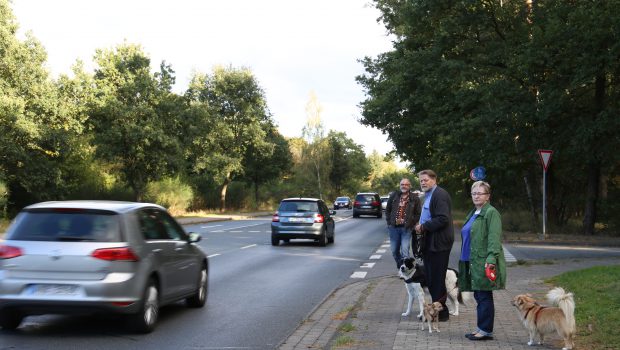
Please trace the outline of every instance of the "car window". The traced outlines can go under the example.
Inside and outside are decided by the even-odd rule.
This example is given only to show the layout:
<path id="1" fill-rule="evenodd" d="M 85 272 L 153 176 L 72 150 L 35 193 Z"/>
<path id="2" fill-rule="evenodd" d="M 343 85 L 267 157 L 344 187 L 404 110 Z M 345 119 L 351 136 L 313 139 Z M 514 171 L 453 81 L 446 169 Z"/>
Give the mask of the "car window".
<path id="1" fill-rule="evenodd" d="M 318 206 L 317 202 L 303 201 L 285 201 L 280 204 L 278 211 L 281 212 L 318 212 Z"/>
<path id="2" fill-rule="evenodd" d="M 187 240 L 188 238 L 186 234 L 183 230 L 173 218 L 167 213 L 161 210 L 157 210 L 158 217 L 159 217 L 168 237 L 177 240 Z"/>
<path id="3" fill-rule="evenodd" d="M 350 199 L 347 197 L 339 197 L 335 200 L 340 201 L 346 201 Z"/>
<path id="4" fill-rule="evenodd" d="M 138 214 L 141 232 L 145 240 L 157 240 L 170 239 L 163 225 L 159 219 L 157 214 L 154 210 L 150 209 L 144 209 L 140 210 Z"/>
<path id="5" fill-rule="evenodd" d="M 357 201 L 370 202 L 377 200 L 374 195 L 370 194 L 366 194 L 368 195 L 357 195 L 356 199 Z"/>
<path id="6" fill-rule="evenodd" d="M 37 210 L 22 212 L 16 219 L 9 233 L 9 238 L 15 240 L 40 241 L 82 241 L 105 242 L 114 242 L 120 240 L 120 228 L 118 216 L 113 212 L 73 209 L 48 209 L 44 210 L 38 209 Z"/>

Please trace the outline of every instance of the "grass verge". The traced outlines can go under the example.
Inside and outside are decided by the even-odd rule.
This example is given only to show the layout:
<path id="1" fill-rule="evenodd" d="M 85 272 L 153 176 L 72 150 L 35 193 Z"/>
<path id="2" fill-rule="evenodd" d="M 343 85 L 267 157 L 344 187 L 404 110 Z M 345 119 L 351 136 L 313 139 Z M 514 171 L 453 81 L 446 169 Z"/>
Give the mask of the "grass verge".
<path id="1" fill-rule="evenodd" d="M 333 345 L 335 348 L 344 347 L 349 347 L 355 344 L 355 340 L 352 337 L 348 336 L 340 336 L 334 341 Z"/>
<path id="2" fill-rule="evenodd" d="M 576 348 L 581 349 L 620 349 L 620 308 L 620 264 L 610 266 L 602 266 L 569 272 L 550 278 L 546 282 L 562 287 L 573 293 L 576 305 L 575 316 L 577 325 Z"/>

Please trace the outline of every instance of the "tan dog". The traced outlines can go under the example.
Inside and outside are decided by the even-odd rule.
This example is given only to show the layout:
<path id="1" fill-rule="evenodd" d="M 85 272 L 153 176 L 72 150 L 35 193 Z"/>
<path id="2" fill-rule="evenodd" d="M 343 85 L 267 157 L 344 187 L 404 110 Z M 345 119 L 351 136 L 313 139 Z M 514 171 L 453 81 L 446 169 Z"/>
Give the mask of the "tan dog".
<path id="1" fill-rule="evenodd" d="M 572 293 L 567 293 L 563 288 L 557 287 L 548 292 L 547 296 L 548 302 L 554 306 L 547 307 L 539 305 L 533 297 L 529 294 L 516 295 L 511 303 L 518 309 L 520 317 L 524 325 L 529 331 L 529 340 L 528 345 L 533 345 L 535 335 L 539 336 L 539 344 L 543 344 L 545 334 L 556 332 L 564 341 L 564 350 L 572 349 L 573 345 L 573 338 L 576 331 L 574 315 L 574 310 L 575 306 Z"/>
<path id="2" fill-rule="evenodd" d="M 422 330 L 424 330 L 424 322 L 428 322 L 429 333 L 432 333 L 432 321 L 435 325 L 434 328 L 436 332 L 440 332 L 438 327 L 439 321 L 439 312 L 443 310 L 443 305 L 438 302 L 434 302 L 431 304 L 426 304 L 423 309 Z"/>

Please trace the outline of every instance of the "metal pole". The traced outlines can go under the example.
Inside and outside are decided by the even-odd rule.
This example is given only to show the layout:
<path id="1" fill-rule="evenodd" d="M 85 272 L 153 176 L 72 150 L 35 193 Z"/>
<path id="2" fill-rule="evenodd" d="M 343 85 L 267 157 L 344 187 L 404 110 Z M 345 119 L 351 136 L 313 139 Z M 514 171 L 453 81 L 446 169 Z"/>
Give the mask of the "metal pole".
<path id="1" fill-rule="evenodd" d="M 547 171 L 543 170 L 543 228 L 542 235 L 541 239 L 544 240 L 546 237 L 546 221 L 547 217 L 546 212 L 546 172 Z"/>

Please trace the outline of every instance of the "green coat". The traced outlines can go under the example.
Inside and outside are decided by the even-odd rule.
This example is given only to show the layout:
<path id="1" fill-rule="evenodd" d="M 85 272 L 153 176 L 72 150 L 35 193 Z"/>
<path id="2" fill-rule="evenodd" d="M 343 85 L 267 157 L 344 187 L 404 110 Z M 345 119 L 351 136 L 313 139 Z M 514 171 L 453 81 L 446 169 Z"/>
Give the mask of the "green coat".
<path id="1" fill-rule="evenodd" d="M 458 277 L 459 289 L 463 291 L 470 291 L 481 290 L 486 291 L 504 289 L 506 281 L 506 265 L 501 240 L 502 230 L 501 217 L 497 209 L 487 203 L 481 209 L 480 213 L 473 223 L 471 229 L 470 258 L 469 262 L 459 261 L 459 277 Z M 491 282 L 485 275 L 485 263 L 495 264 L 498 275 L 495 282 Z M 465 221 L 466 223 L 476 210 L 472 210 L 467 216 Z"/>

